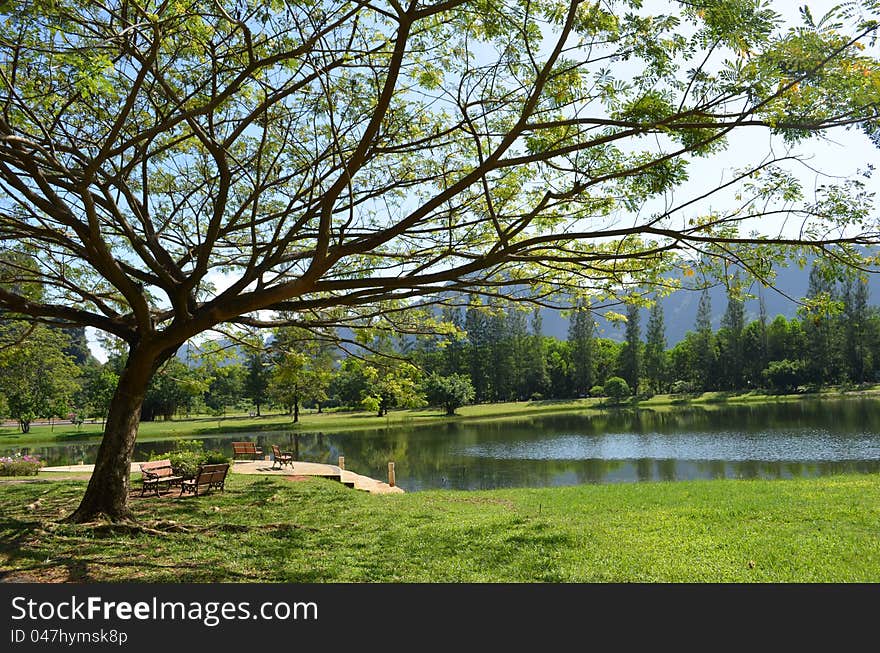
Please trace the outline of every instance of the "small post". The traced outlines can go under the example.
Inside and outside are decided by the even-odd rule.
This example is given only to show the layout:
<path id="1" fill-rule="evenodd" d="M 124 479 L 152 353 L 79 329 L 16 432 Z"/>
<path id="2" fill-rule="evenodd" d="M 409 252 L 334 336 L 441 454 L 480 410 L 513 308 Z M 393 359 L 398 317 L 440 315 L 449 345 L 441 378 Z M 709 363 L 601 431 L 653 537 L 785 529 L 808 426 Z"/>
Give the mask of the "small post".
<path id="1" fill-rule="evenodd" d="M 338 467 L 342 470 L 346 469 L 345 468 L 345 460 L 344 456 L 339 456 L 338 461 Z"/>
<path id="2" fill-rule="evenodd" d="M 388 462 L 388 482 L 389 486 L 394 487 L 395 485 L 395 462 Z"/>

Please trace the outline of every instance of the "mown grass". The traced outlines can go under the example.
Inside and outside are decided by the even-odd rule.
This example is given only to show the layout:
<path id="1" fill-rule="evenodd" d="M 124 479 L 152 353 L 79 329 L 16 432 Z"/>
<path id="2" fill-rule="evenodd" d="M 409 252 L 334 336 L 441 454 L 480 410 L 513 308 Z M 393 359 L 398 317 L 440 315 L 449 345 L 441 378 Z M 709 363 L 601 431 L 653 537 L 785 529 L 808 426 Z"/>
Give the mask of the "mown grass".
<path id="1" fill-rule="evenodd" d="M 880 475 L 846 475 L 794 480 L 721 480 L 598 485 L 470 492 L 436 491 L 384 496 L 363 494 L 326 479 L 291 480 L 232 475 L 225 492 L 199 497 L 132 497 L 131 504 L 143 529 L 98 524 L 72 525 L 59 521 L 77 505 L 85 484 L 74 480 L 0 484 L 0 579 L 111 582 L 527 582 L 880 582 Z"/>
<path id="2" fill-rule="evenodd" d="M 727 404 L 752 404 L 853 397 L 880 397 L 880 385 L 867 390 L 843 393 L 835 389 L 815 393 L 792 395 L 770 395 L 758 392 L 736 393 L 709 392 L 693 395 L 656 395 L 650 398 L 626 403 L 621 406 L 608 406 L 605 399 L 591 398 L 562 401 L 554 400 L 484 404 L 461 407 L 456 416 L 450 417 L 435 409 L 396 410 L 383 417 L 377 417 L 373 412 L 327 411 L 322 413 L 303 412 L 299 423 L 294 424 L 286 414 L 272 414 L 257 418 L 246 416 L 231 416 L 220 418 L 203 416 L 187 419 L 140 423 L 138 439 L 142 442 L 192 437 L 201 437 L 223 433 L 254 433 L 268 431 L 336 432 L 445 423 L 451 421 L 477 421 L 513 419 L 531 415 L 571 412 L 595 412 L 630 407 L 639 407 L 657 411 L 672 410 L 681 405 L 700 406 L 709 410 L 716 406 Z M 39 444 L 96 443 L 101 440 L 102 428 L 100 423 L 86 423 L 79 428 L 69 425 L 34 425 L 29 434 L 22 434 L 13 426 L 0 427 L 0 446 L 26 446 Z"/>

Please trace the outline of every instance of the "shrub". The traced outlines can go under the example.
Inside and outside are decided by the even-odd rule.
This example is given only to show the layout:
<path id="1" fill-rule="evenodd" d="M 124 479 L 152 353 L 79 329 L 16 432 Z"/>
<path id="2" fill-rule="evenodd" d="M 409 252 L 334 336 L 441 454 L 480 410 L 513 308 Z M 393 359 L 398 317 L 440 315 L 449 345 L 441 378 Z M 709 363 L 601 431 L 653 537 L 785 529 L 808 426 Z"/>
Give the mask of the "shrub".
<path id="1" fill-rule="evenodd" d="M 541 401 L 544 399 L 544 395 L 542 393 L 538 392 L 533 392 L 529 399 L 531 401 Z"/>
<path id="2" fill-rule="evenodd" d="M 0 476 L 21 476 L 36 475 L 40 469 L 45 465 L 45 462 L 40 460 L 37 456 L 29 455 L 23 455 L 19 453 L 10 456 L 0 457 Z"/>
<path id="3" fill-rule="evenodd" d="M 589 392 L 590 397 L 601 397 L 605 395 L 605 390 L 603 386 L 599 385 L 594 385 Z"/>
<path id="4" fill-rule="evenodd" d="M 218 464 L 231 462 L 229 458 L 221 452 L 215 450 L 205 451 L 203 443 L 198 440 L 176 440 L 174 449 L 169 452 L 150 455 L 151 460 L 169 459 L 174 473 L 178 475 L 191 476 L 196 474 L 200 465 L 207 464 Z"/>
<path id="5" fill-rule="evenodd" d="M 606 382 L 604 387 L 606 395 L 615 403 L 620 403 L 623 399 L 631 394 L 630 388 L 627 382 L 621 377 L 610 377 Z"/>
<path id="6" fill-rule="evenodd" d="M 777 392 L 794 392 L 803 381 L 806 375 L 805 364 L 801 361 L 794 361 L 786 359 L 779 361 L 771 361 L 763 372 L 764 377 L 772 389 Z"/>
<path id="7" fill-rule="evenodd" d="M 694 390 L 693 384 L 687 381 L 683 380 L 678 380 L 671 384 L 670 391 L 671 394 L 685 394 L 692 393 Z"/>

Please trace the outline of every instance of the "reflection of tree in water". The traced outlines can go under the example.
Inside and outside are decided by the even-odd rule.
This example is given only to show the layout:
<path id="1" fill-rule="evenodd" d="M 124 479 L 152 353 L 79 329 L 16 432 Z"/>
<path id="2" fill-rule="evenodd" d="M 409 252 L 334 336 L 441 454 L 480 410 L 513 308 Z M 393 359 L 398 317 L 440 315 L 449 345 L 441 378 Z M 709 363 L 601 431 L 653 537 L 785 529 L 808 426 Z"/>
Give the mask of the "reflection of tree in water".
<path id="1" fill-rule="evenodd" d="M 659 479 L 665 481 L 673 481 L 677 479 L 676 468 L 676 461 L 671 459 L 665 459 L 656 461 Z"/>

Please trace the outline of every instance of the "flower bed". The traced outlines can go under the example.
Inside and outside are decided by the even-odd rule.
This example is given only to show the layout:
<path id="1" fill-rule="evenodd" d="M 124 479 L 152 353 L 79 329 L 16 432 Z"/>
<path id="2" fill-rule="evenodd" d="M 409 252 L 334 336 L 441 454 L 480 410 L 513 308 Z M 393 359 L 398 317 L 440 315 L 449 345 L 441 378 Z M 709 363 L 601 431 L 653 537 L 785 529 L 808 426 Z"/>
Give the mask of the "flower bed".
<path id="1" fill-rule="evenodd" d="M 0 457 L 0 476 L 19 476 L 36 475 L 41 467 L 46 464 L 36 456 L 30 455 L 15 454 L 12 456 L 6 456 Z"/>

